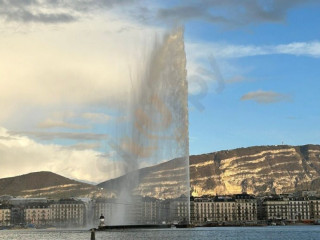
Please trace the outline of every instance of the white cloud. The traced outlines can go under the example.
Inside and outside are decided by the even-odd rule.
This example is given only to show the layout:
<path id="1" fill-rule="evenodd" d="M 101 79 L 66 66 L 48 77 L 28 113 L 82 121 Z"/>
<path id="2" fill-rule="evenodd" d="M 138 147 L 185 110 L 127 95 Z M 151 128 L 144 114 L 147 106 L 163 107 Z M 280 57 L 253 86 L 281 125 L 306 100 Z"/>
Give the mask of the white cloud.
<path id="1" fill-rule="evenodd" d="M 225 85 L 250 80 L 243 76 L 248 72 L 252 70 L 248 67 L 244 68 L 235 66 L 230 60 L 246 57 L 251 57 L 264 55 L 281 54 L 319 58 L 320 56 L 320 41 L 314 41 L 312 42 L 295 42 L 286 44 L 257 46 L 253 45 L 234 45 L 226 43 L 218 43 L 200 42 L 196 43 L 190 42 L 186 42 L 188 76 L 189 86 L 189 92 L 193 95 L 199 95 L 199 91 L 202 95 L 206 95 L 209 90 L 209 86 L 213 84 L 210 88 L 213 88 L 217 94 L 222 91 Z"/>
<path id="2" fill-rule="evenodd" d="M 36 24 L 21 24 L 7 23 L 1 27 L 0 47 L 0 125 L 7 129 L 0 129 L 0 178 L 37 171 L 52 171 L 67 177 L 89 181 L 99 182 L 119 176 L 123 171 L 124 167 L 122 162 L 114 163 L 109 155 L 104 155 L 98 151 L 107 138 L 106 134 L 79 131 L 83 126 L 105 123 L 111 118 L 105 114 L 106 109 L 121 109 L 134 82 L 139 80 L 134 76 L 140 76 L 149 51 L 153 46 L 157 34 L 162 34 L 162 28 L 143 26 L 123 19 L 119 21 L 119 16 L 109 11 L 107 15 L 98 14 L 84 19 L 80 22 L 76 22 L 57 26 Z M 78 142 L 71 146 L 52 144 L 44 144 L 43 141 L 70 142 Z M 58 131 L 45 131 L 46 128 L 68 128 L 66 132 Z M 11 30 L 15 28 L 17 32 Z"/>
<path id="3" fill-rule="evenodd" d="M 246 57 L 263 55 L 280 54 L 284 54 L 302 56 L 316 57 L 316 58 L 320 57 L 320 42 L 316 41 L 311 42 L 295 42 L 286 44 L 272 45 L 264 45 L 260 46 L 250 45 L 235 45 L 224 43 L 210 43 L 206 42 L 198 43 L 187 43 L 186 47 L 188 50 L 188 55 L 193 59 L 205 59 L 212 55 L 216 58 L 221 59 L 225 59 Z"/>
<path id="4" fill-rule="evenodd" d="M 312 42 L 294 42 L 294 43 L 278 45 L 274 47 L 274 51 L 277 53 L 282 54 L 288 54 L 292 55 L 316 57 L 316 58 L 320 57 L 320 42 L 316 41 Z"/>
<path id="5" fill-rule="evenodd" d="M 4 28 L 0 38 L 0 68 L 0 110 L 0 125 L 9 127 L 11 129 L 33 127 L 42 122 L 41 126 L 45 127 L 63 125 L 67 128 L 66 119 L 51 117 L 51 112 L 69 110 L 78 112 L 90 112 L 93 106 L 102 108 L 109 107 L 121 108 L 122 99 L 126 97 L 130 88 L 131 81 L 136 81 L 130 76 L 138 76 L 138 70 L 150 48 L 157 33 L 161 34 L 162 30 L 155 27 L 142 26 L 124 19 L 120 20 L 116 14 L 109 12 L 107 16 L 100 15 L 82 20 L 82 21 L 56 27 L 51 27 L 39 25 L 21 25 L 16 28 L 20 32 L 8 34 Z M 118 33 L 118 29 L 129 28 L 129 30 Z M 73 129 L 77 126 L 68 125 Z"/>
<path id="6" fill-rule="evenodd" d="M 117 163 L 113 162 L 105 155 L 101 155 L 100 152 L 89 149 L 80 150 L 76 148 L 66 148 L 66 147 L 53 144 L 47 145 L 38 143 L 25 136 L 19 135 L 12 135 L 5 128 L 0 128 L 0 163 L 1 169 L 0 174 L 0 178 L 7 177 L 38 171 L 51 171 L 73 179 L 80 179 L 93 182 L 99 182 L 104 181 L 107 179 L 117 177 L 123 173 L 123 168 L 119 162 Z"/>

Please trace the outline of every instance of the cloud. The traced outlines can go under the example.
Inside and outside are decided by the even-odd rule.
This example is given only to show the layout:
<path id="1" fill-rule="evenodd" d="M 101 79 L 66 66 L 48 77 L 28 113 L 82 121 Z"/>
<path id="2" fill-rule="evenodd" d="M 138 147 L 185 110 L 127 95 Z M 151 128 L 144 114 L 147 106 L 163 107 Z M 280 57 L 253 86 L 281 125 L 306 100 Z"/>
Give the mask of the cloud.
<path id="1" fill-rule="evenodd" d="M 235 83 L 243 82 L 244 81 L 249 80 L 244 77 L 239 75 L 236 75 L 229 79 L 225 79 L 227 80 L 225 82 L 230 84 Z"/>
<path id="2" fill-rule="evenodd" d="M 252 45 L 236 45 L 225 43 L 217 43 L 201 42 L 197 43 L 187 42 L 186 47 L 188 61 L 187 63 L 189 87 L 189 93 L 201 98 L 205 97 L 208 91 L 208 84 L 214 84 L 215 93 L 221 93 L 227 84 L 231 84 L 249 80 L 244 76 L 250 69 L 235 67 L 230 60 L 247 57 L 262 56 L 282 54 L 318 58 L 320 57 L 320 41 L 313 41 L 311 42 L 294 42 L 286 44 L 272 45 L 264 45 L 260 46 Z M 199 96 L 199 90 L 201 93 Z"/>
<path id="3" fill-rule="evenodd" d="M 1 169 L 0 174 L 0 178 L 9 177 L 37 171 L 51 171 L 73 179 L 79 179 L 92 182 L 100 182 L 123 175 L 123 167 L 121 163 L 112 161 L 109 156 L 103 155 L 99 152 L 91 149 L 86 149 L 68 148 L 54 144 L 45 145 L 45 144 L 38 143 L 28 137 L 22 135 L 10 134 L 6 129 L 0 128 L 0 163 Z"/>
<path id="4" fill-rule="evenodd" d="M 310 42 L 294 42 L 286 44 L 257 46 L 253 45 L 235 45 L 223 43 L 187 43 L 186 47 L 188 50 L 190 56 L 195 59 L 208 58 L 208 54 L 212 54 L 216 58 L 220 59 L 237 58 L 256 56 L 264 55 L 279 54 L 283 54 L 301 56 L 307 56 L 316 58 L 320 57 L 320 41 L 312 41 Z"/>
<path id="5" fill-rule="evenodd" d="M 26 0 L 18 1 L 4 0 L 0 2 L 0 17 L 4 18 L 6 22 L 16 22 L 31 23 L 29 22 L 50 24 L 59 23 L 67 23 L 72 22 L 77 20 L 77 18 L 70 10 L 63 7 L 60 1 L 46 1 L 30 0 L 24 1 Z"/>
<path id="6" fill-rule="evenodd" d="M 251 0 L 242 1 L 236 0 L 200 0 L 196 1 L 192 0 L 178 0 L 173 3 L 169 0 L 158 2 L 143 0 L 79 0 L 69 1 L 47 0 L 2 0 L 0 3 L 0 16 L 8 21 L 27 23 L 42 23 L 47 24 L 68 23 L 78 21 L 94 14 L 109 13 L 110 10 L 118 9 L 124 16 L 148 25 L 152 24 L 165 23 L 175 24 L 178 23 L 184 23 L 190 20 L 199 19 L 210 23 L 233 27 L 266 22 L 283 22 L 288 11 L 296 6 L 304 4 L 317 3 L 317 0 L 281 0 L 277 1 L 273 0 L 269 1 Z"/>
<path id="7" fill-rule="evenodd" d="M 103 113 L 95 112 L 94 113 L 90 112 L 81 113 L 69 112 L 56 112 L 51 114 L 51 117 L 50 117 L 39 123 L 38 123 L 37 127 L 46 129 L 47 128 L 58 128 L 79 129 L 86 129 L 91 128 L 91 126 L 74 123 L 71 123 L 75 121 L 76 121 L 80 119 L 83 119 L 88 122 L 93 123 L 98 123 L 96 124 L 104 123 L 108 122 L 111 118 L 112 117 L 108 115 Z"/>
<path id="8" fill-rule="evenodd" d="M 174 5 L 170 4 L 169 7 L 163 7 L 158 10 L 156 15 L 160 20 L 174 23 L 179 22 L 184 22 L 189 20 L 198 19 L 211 23 L 232 26 L 232 27 L 267 22 L 280 22 L 284 21 L 287 12 L 298 5 L 303 4 L 316 3 L 316 0 L 288 0 L 270 1 L 248 0 L 244 1 L 232 0 L 200 0 L 196 1 L 190 0 L 180 0 Z"/>
<path id="9" fill-rule="evenodd" d="M 222 16 L 215 16 L 211 14 L 210 13 L 206 7 L 206 5 L 202 3 L 196 3 L 198 4 L 182 5 L 171 8 L 160 9 L 157 13 L 157 17 L 162 20 L 166 21 L 175 22 L 184 22 L 191 19 L 195 19 L 200 18 L 206 21 L 218 23 L 225 23 L 229 22 L 229 20 Z"/>
<path id="10" fill-rule="evenodd" d="M 44 121 L 39 123 L 38 126 L 40 128 L 62 128 L 79 129 L 85 129 L 90 127 L 88 126 L 78 124 L 70 123 L 60 120 L 54 120 L 49 118 Z"/>
<path id="11" fill-rule="evenodd" d="M 85 141 L 102 140 L 106 140 L 108 136 L 105 134 L 90 133 L 76 132 L 50 132 L 30 131 L 20 131 L 22 132 L 15 131 L 11 131 L 8 133 L 14 136 L 26 136 L 41 140 L 45 140 L 64 139 L 68 139 L 80 141 Z"/>
<path id="12" fill-rule="evenodd" d="M 0 140 L 15 140 L 16 138 L 9 136 L 0 136 Z"/>
<path id="13" fill-rule="evenodd" d="M 100 148 L 101 147 L 101 143 L 99 142 L 88 143 L 84 142 L 85 143 L 79 143 L 71 145 L 65 146 L 64 147 L 68 149 L 81 150 L 85 150 L 90 149 L 95 150 Z"/>
<path id="14" fill-rule="evenodd" d="M 286 44 L 278 45 L 272 48 L 275 53 L 284 54 L 288 54 L 300 56 L 307 56 L 320 58 L 320 42 L 318 41 L 314 41 L 312 42 L 297 42 Z"/>
<path id="15" fill-rule="evenodd" d="M 285 101 L 289 101 L 291 100 L 291 96 L 290 95 L 282 94 L 271 91 L 267 91 L 257 90 L 259 91 L 251 92 L 250 92 L 242 96 L 241 99 L 242 101 L 251 100 L 261 104 L 267 104 Z"/>
<path id="16" fill-rule="evenodd" d="M 110 120 L 111 118 L 111 116 L 101 113 L 95 113 L 87 112 L 82 114 L 82 118 L 83 118 L 92 122 L 99 123 L 104 123 Z"/>
<path id="17" fill-rule="evenodd" d="M 67 23 L 72 22 L 77 20 L 78 19 L 74 16 L 64 13 L 56 13 L 52 14 L 44 13 L 34 13 L 24 10 L 20 10 L 18 11 L 8 12 L 1 14 L 6 16 L 6 21 L 14 21 L 27 23 L 31 22 L 52 23 Z"/>
<path id="18" fill-rule="evenodd" d="M 162 29 L 147 27 L 141 28 L 141 25 L 124 20 L 119 20 L 117 14 L 111 13 L 103 17 L 99 16 L 94 17 L 56 29 L 46 26 L 37 26 L 35 31 L 32 31 L 33 27 L 22 25 L 17 28 L 22 31 L 27 31 L 27 34 L 14 33 L 0 36 L 0 46 L 6 46 L 0 49 L 0 70 L 1 74 L 0 85 L 6 86 L 0 89 L 0 125 L 12 129 L 21 129 L 22 124 L 26 130 L 34 127 L 41 122 L 42 127 L 62 126 L 76 128 L 81 126 L 68 126 L 62 122 L 69 123 L 68 118 L 51 116 L 52 112 L 61 111 L 85 112 L 89 113 L 93 111 L 92 108 L 99 109 L 102 113 L 107 108 L 121 108 L 123 102 L 126 98 L 132 82 L 137 80 L 129 76 L 139 76 L 139 68 L 148 52 L 152 47 L 156 33 L 161 34 Z M 90 115 L 91 122 L 95 116 L 97 121 L 108 121 L 106 116 Z M 118 33 L 116 32 L 125 25 L 133 28 L 129 31 Z"/>
<path id="19" fill-rule="evenodd" d="M 97 10 L 106 9 L 110 9 L 116 6 L 121 6 L 130 5 L 137 1 L 125 0 L 78 0 L 70 1 L 48 0 L 2 0 L 0 3 L 0 17 L 4 18 L 7 22 L 38 23 L 50 24 L 67 23 L 73 22 L 85 17 L 87 13 L 90 13 Z"/>

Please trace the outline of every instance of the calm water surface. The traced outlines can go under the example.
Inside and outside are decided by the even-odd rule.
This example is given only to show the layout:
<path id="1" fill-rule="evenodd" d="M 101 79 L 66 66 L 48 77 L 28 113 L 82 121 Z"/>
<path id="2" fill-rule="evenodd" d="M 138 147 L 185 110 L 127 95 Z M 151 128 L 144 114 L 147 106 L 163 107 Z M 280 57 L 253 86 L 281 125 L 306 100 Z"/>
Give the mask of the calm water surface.
<path id="1" fill-rule="evenodd" d="M 195 240 L 206 239 L 215 240 L 219 239 L 228 240 L 305 240 L 320 240 L 320 226 L 272 226 L 268 227 L 224 227 L 185 229 L 139 230 L 128 230 L 122 231 L 100 232 L 96 232 L 96 240 L 112 239 L 123 240 L 127 240 L 132 239 L 136 240 L 141 239 L 149 239 L 162 240 L 166 239 L 181 240 L 193 239 Z M 0 239 L 11 240 L 90 240 L 90 232 L 85 230 L 6 230 L 0 230 Z"/>

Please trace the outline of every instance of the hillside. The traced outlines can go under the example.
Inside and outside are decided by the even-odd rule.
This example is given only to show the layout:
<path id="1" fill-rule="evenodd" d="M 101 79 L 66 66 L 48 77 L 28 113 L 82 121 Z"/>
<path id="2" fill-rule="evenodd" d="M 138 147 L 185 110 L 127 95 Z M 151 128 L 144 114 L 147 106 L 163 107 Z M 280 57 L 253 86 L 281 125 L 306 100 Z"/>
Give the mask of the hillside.
<path id="1" fill-rule="evenodd" d="M 291 146 L 281 145 L 279 146 L 260 146 L 222 151 L 206 154 L 190 156 L 190 179 L 192 192 L 193 196 L 209 194 L 232 194 L 245 191 L 249 193 L 257 195 L 267 193 L 284 193 L 293 192 L 297 190 L 306 189 L 320 190 L 320 145 Z M 147 168 L 141 169 L 138 172 L 141 183 L 144 187 L 143 195 L 154 196 L 159 196 L 158 188 L 170 190 L 169 183 L 175 180 L 175 176 L 179 174 L 180 169 L 174 169 L 174 161 L 179 161 L 179 158 L 168 162 Z M 107 191 L 117 193 L 125 175 L 99 184 L 98 186 L 106 189 Z"/>
<path id="2" fill-rule="evenodd" d="M 190 182 L 193 196 L 223 194 L 230 194 L 239 193 L 245 191 L 249 193 L 258 195 L 268 193 L 288 193 L 303 189 L 320 190 L 320 145 L 289 146 L 285 145 L 279 146 L 260 146 L 222 151 L 206 154 L 190 156 Z M 95 186 L 66 178 L 51 172 L 36 172 L 14 177 L 0 179 L 0 195 L 6 195 L 30 197 L 51 197 L 51 198 L 101 195 L 106 191 L 108 195 L 113 195 L 119 193 L 119 188 L 130 174 L 106 181 Z M 182 175 L 182 169 L 174 167 L 181 165 L 177 162 L 181 159 L 176 159 L 156 165 L 141 169 L 136 172 L 132 173 L 140 179 L 139 191 L 141 195 L 159 197 L 166 197 L 174 196 L 175 186 L 173 183 L 181 181 L 176 177 Z M 104 188 L 103 193 L 100 188 Z"/>
<path id="3" fill-rule="evenodd" d="M 36 172 L 14 177 L 0 179 L 0 196 L 3 195 L 19 196 L 28 197 L 48 197 L 57 198 L 61 197 L 84 196 L 88 195 L 97 190 L 96 186 L 79 182 L 72 180 L 51 172 L 47 172 Z"/>

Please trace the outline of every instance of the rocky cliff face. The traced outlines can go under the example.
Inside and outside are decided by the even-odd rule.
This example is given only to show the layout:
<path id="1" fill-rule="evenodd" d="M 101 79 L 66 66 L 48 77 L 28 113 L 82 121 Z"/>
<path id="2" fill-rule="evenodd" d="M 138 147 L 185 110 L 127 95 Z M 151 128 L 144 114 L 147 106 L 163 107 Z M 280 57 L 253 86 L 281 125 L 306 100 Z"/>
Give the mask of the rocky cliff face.
<path id="1" fill-rule="evenodd" d="M 193 195 L 238 193 L 245 191 L 252 194 L 262 194 L 267 192 L 278 193 L 292 192 L 297 190 L 308 189 L 320 190 L 320 185 L 318 183 L 320 179 L 320 145 L 290 146 L 281 146 L 270 146 L 243 148 L 230 151 L 222 151 L 214 153 L 190 157 L 191 186 L 193 191 Z"/>
<path id="2" fill-rule="evenodd" d="M 206 154 L 190 156 L 190 179 L 191 189 L 194 196 L 222 194 L 233 194 L 245 191 L 256 195 L 268 193 L 287 193 L 307 189 L 320 191 L 320 145 L 290 146 L 267 146 L 243 148 Z M 98 187 L 68 179 L 50 172 L 44 172 L 32 173 L 16 177 L 0 179 L 0 195 L 8 195 L 30 197 L 50 197 L 55 198 L 77 196 L 98 196 L 102 194 L 117 195 L 123 185 L 132 179 L 138 178 L 140 182 L 136 187 L 136 192 L 142 195 L 163 198 L 177 197 L 177 190 L 185 180 L 185 170 L 182 166 L 179 158 L 150 167 L 141 169 L 133 173 L 101 183 Z M 105 189 L 102 192 L 101 187 Z"/>
<path id="3" fill-rule="evenodd" d="M 206 154 L 190 156 L 190 179 L 192 194 L 195 196 L 210 194 L 233 194 L 246 191 L 251 194 L 278 193 L 285 193 L 305 189 L 320 190 L 320 145 L 290 146 L 282 145 L 280 146 L 267 146 L 243 148 Z M 181 169 L 174 167 L 175 161 L 179 161 L 179 158 L 168 162 L 151 167 L 139 170 L 139 175 L 141 183 L 139 187 L 142 195 L 161 197 L 161 191 L 165 193 L 162 197 L 167 197 L 174 195 L 172 186 L 176 186 L 181 180 Z M 119 178 L 107 181 L 98 185 L 100 187 L 104 187 L 107 191 L 116 193 L 121 183 L 128 176 L 124 176 Z"/>

